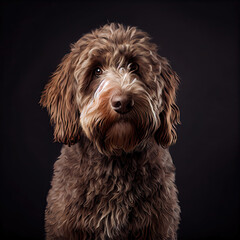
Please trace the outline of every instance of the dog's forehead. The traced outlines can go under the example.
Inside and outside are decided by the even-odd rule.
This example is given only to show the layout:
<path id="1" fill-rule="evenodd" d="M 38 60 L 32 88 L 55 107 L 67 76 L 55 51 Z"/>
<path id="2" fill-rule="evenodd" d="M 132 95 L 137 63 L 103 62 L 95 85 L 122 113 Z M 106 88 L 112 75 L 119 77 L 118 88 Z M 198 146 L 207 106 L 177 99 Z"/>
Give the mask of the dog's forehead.
<path id="1" fill-rule="evenodd" d="M 149 41 L 150 39 L 146 33 L 142 32 L 141 32 L 137 34 L 136 31 L 131 30 L 125 31 L 121 30 L 117 29 L 119 30 L 108 32 L 110 31 L 103 31 L 103 30 L 97 33 L 93 33 L 92 39 L 89 39 L 88 43 L 88 47 L 92 49 L 99 49 L 102 53 L 107 52 L 113 53 L 115 52 L 124 53 L 135 50 L 140 49 L 143 51 L 147 48 L 152 48 L 153 44 L 152 45 Z M 145 46 L 145 48 L 142 47 Z"/>
<path id="2" fill-rule="evenodd" d="M 112 44 L 104 44 L 100 45 L 96 44 L 96 45 L 91 47 L 87 54 L 87 59 L 93 62 L 97 62 L 97 64 L 99 64 L 103 66 L 117 66 L 121 63 L 122 64 L 129 63 L 138 56 L 141 54 L 135 50 L 129 43 L 125 43 L 119 44 L 114 43 Z"/>
<path id="3" fill-rule="evenodd" d="M 137 46 L 136 44 L 134 45 L 130 43 L 126 42 L 122 43 L 118 43 L 110 41 L 101 41 L 101 39 L 97 39 L 91 44 L 90 42 L 89 46 L 90 50 L 89 51 L 89 55 L 102 56 L 107 56 L 111 57 L 115 55 L 115 54 L 126 55 L 132 53 L 137 50 Z"/>

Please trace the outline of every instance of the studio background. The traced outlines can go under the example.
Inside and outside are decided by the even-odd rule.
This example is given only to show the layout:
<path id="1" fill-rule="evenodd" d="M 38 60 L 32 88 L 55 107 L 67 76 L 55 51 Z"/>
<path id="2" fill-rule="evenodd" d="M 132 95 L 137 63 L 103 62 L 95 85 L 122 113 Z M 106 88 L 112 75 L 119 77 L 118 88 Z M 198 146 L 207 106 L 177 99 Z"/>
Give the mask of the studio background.
<path id="1" fill-rule="evenodd" d="M 150 34 L 153 40 L 159 47 L 159 54 L 168 58 L 173 68 L 181 78 L 181 83 L 177 97 L 177 102 L 180 108 L 182 125 L 178 127 L 178 141 L 170 149 L 176 168 L 176 181 L 179 191 L 179 198 L 182 211 L 179 233 L 179 240 L 210 239 L 235 239 L 239 237 L 240 220 L 239 125 L 239 3 L 228 1 L 167 1 L 163 2 L 151 1 L 90 1 L 86 2 L 74 1 L 9 2 L 1 3 L 1 80 L 0 84 L 1 122 L 1 159 L 0 186 L 1 192 L 0 213 L 1 239 L 44 239 L 44 211 L 46 203 L 46 196 L 49 189 L 53 171 L 53 165 L 60 152 L 61 144 L 53 143 L 53 130 L 49 122 L 47 111 L 38 105 L 42 90 L 64 55 L 70 51 L 70 43 L 74 43 L 85 33 L 109 22 L 118 22 L 128 25 L 137 26 Z"/>

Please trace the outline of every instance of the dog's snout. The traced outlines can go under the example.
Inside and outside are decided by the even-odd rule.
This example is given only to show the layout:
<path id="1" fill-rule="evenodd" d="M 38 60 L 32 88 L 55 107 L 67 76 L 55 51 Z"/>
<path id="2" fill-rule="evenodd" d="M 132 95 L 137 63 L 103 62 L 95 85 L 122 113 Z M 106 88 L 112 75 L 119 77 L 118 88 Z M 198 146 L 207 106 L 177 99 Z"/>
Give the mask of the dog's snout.
<path id="1" fill-rule="evenodd" d="M 114 95 L 111 99 L 111 103 L 112 109 L 116 111 L 118 113 L 123 114 L 128 113 L 132 109 L 134 105 L 134 101 L 132 97 L 129 95 L 121 94 L 123 95 Z"/>

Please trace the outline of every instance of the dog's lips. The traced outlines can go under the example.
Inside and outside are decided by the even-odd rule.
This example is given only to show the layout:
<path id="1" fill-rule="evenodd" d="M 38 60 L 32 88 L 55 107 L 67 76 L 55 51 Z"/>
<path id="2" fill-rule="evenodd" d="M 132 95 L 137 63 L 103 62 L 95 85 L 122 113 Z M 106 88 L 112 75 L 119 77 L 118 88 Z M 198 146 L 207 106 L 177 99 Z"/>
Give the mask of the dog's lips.
<path id="1" fill-rule="evenodd" d="M 120 119 L 120 120 L 114 123 L 112 123 L 114 124 L 110 127 L 114 129 L 115 133 L 120 135 L 123 134 L 124 131 L 125 133 L 130 131 L 130 132 L 132 131 L 134 126 L 133 125 L 130 121 L 128 121 L 125 119 Z"/>
<path id="2" fill-rule="evenodd" d="M 136 143 L 136 138 L 135 140 L 136 133 L 136 129 L 133 124 L 129 121 L 124 120 L 120 120 L 120 121 L 114 123 L 108 130 L 105 137 L 105 143 L 106 143 L 110 144 L 113 148 L 120 149 L 124 149 L 127 153 L 127 149 L 130 148 L 132 149 L 133 145 L 137 144 Z"/>

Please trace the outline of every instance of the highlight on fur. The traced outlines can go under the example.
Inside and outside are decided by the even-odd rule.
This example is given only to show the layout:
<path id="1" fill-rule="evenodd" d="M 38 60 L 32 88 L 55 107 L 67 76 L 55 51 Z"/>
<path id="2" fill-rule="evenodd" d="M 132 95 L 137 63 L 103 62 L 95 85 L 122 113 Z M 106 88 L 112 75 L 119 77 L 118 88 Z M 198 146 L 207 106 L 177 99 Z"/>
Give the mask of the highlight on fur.
<path id="1" fill-rule="evenodd" d="M 177 197 L 177 192 L 174 182 L 174 167 L 169 153 L 167 149 L 171 144 L 176 142 L 177 137 L 175 129 L 180 120 L 180 112 L 176 102 L 176 93 L 179 82 L 177 74 L 173 71 L 166 58 L 159 56 L 157 52 L 157 46 L 152 43 L 148 34 L 134 27 L 125 27 L 120 24 L 111 23 L 86 34 L 71 46 L 71 52 L 65 56 L 45 88 L 39 103 L 48 110 L 54 129 L 54 140 L 68 145 L 63 147 L 61 156 L 54 166 L 54 175 L 48 197 L 48 205 L 46 211 L 46 227 L 47 239 L 176 239 L 176 233 L 179 220 L 179 209 Z"/>

